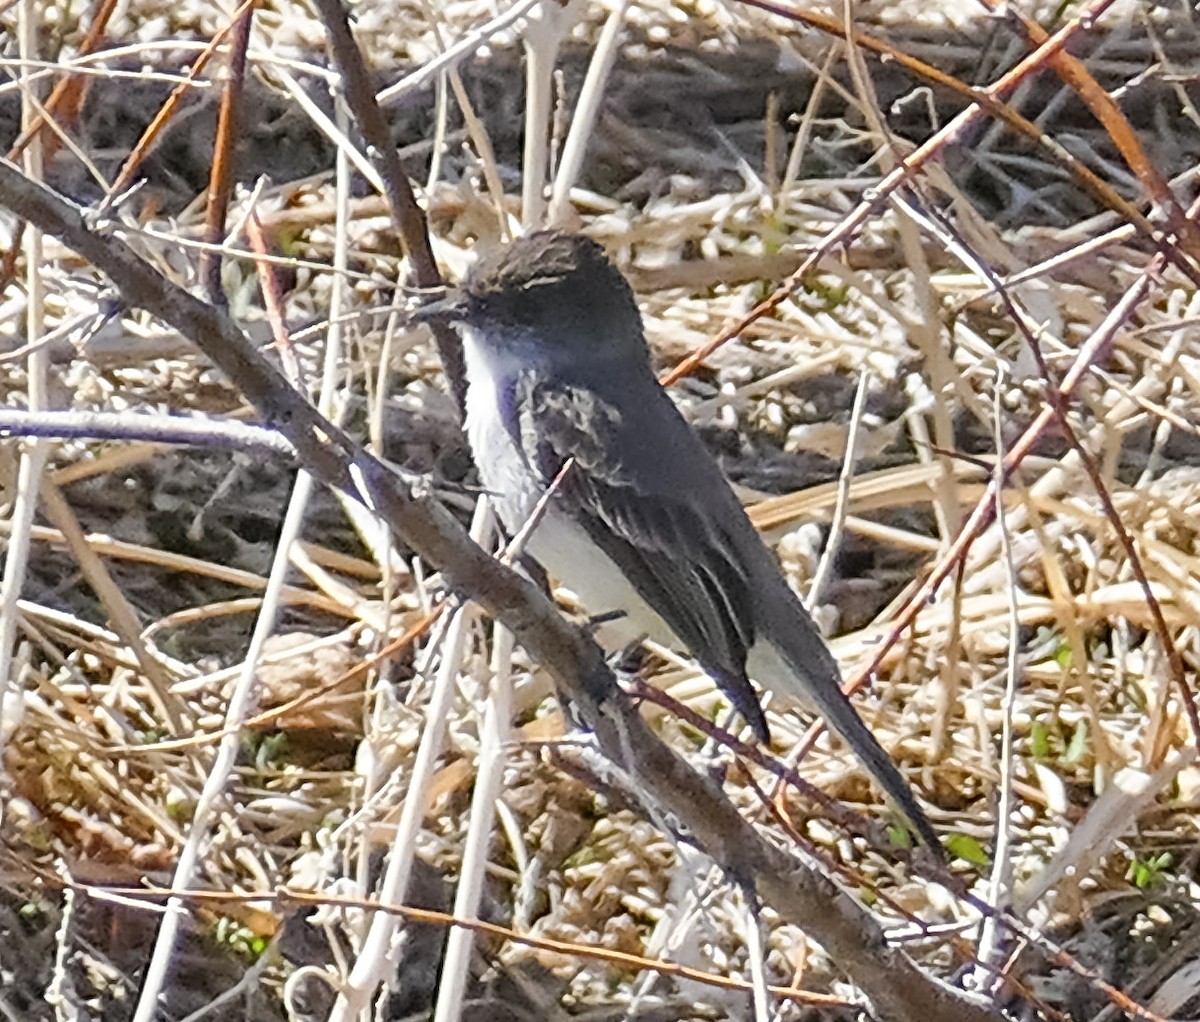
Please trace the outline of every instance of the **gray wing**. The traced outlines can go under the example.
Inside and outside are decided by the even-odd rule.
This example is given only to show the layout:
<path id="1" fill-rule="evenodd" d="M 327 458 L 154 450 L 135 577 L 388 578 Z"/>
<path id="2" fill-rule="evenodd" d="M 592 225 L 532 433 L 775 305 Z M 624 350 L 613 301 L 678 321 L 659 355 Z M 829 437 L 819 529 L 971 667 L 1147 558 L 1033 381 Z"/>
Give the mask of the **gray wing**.
<path id="1" fill-rule="evenodd" d="M 717 466 L 648 371 L 643 378 L 623 378 L 618 407 L 611 379 L 585 388 L 567 382 L 549 385 L 526 378 L 517 382 L 517 438 L 529 462 L 548 486 L 569 457 L 576 460 L 557 494 L 558 505 L 578 522 L 687 647 L 764 741 L 768 738 L 765 718 L 745 670 L 746 657 L 756 638 L 756 617 L 761 637 L 782 656 L 786 669 L 765 682 L 802 699 L 811 701 L 854 750 L 885 791 L 901 806 L 930 848 L 940 855 L 941 844 L 910 788 L 842 692 L 837 666 L 815 627 L 782 578 Z M 705 500 L 705 515 L 694 510 L 697 499 Z"/>
<path id="2" fill-rule="evenodd" d="M 760 737 L 767 739 L 766 721 L 745 669 L 747 653 L 755 641 L 754 599 L 726 517 L 730 495 L 726 481 L 655 381 L 638 381 L 631 408 L 624 399 L 620 408 L 593 389 L 525 377 L 518 381 L 519 441 L 527 459 L 548 486 L 568 459 L 575 459 L 556 496 L 556 506 L 577 521 L 709 673 Z M 715 514 L 699 514 L 693 501 L 715 498 Z M 688 467 L 703 458 L 695 487 L 687 487 Z M 712 493 L 713 482 L 723 491 Z"/>

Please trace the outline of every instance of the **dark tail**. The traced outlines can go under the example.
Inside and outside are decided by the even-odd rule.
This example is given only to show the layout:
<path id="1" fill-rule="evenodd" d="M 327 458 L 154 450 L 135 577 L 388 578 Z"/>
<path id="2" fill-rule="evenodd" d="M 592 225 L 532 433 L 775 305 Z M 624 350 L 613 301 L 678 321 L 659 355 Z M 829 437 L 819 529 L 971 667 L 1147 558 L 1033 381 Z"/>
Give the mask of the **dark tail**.
<path id="1" fill-rule="evenodd" d="M 801 635 L 792 635 L 794 645 L 803 647 L 805 664 L 798 655 L 790 655 L 772 642 L 770 651 L 779 662 L 776 669 L 756 678 L 760 683 L 811 706 L 850 747 L 888 797 L 900 808 L 924 843 L 944 862 L 945 856 L 941 842 L 907 782 L 841 690 L 840 673 L 833 658 L 811 622 L 806 620 L 800 625 Z"/>

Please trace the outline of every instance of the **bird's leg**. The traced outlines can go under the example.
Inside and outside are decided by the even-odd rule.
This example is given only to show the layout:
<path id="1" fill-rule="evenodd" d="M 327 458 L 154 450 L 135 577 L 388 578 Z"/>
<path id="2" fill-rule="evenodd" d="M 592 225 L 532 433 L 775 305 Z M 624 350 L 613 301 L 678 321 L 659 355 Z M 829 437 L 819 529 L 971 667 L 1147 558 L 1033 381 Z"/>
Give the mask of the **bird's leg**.
<path id="1" fill-rule="evenodd" d="M 698 755 L 698 768 L 703 770 L 718 783 L 723 783 L 729 765 L 724 754 L 724 746 L 716 736 L 708 736 Z M 716 722 L 718 731 L 736 734 L 738 711 L 732 707 L 727 707 Z"/>

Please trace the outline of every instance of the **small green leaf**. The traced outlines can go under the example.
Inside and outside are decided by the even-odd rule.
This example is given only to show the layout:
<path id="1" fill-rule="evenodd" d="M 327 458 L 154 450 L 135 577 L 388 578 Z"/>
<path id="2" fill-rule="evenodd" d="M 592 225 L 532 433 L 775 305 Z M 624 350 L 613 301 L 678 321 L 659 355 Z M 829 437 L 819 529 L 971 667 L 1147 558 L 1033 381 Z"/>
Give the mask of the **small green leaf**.
<path id="1" fill-rule="evenodd" d="M 1034 757 L 1041 760 L 1047 759 L 1049 752 L 1049 730 L 1041 718 L 1033 720 L 1031 732 L 1031 746 Z"/>
<path id="2" fill-rule="evenodd" d="M 891 822 L 887 828 L 887 834 L 893 846 L 900 849 L 910 849 L 912 846 L 912 836 L 907 826 L 900 822 Z"/>
<path id="3" fill-rule="evenodd" d="M 1072 649 L 1069 643 L 1063 642 L 1056 647 L 1054 654 L 1054 658 L 1057 664 L 1064 670 L 1070 669 L 1072 661 Z"/>
<path id="4" fill-rule="evenodd" d="M 1173 859 L 1169 852 L 1165 852 L 1146 860 L 1134 860 L 1130 865 L 1125 878 L 1140 889 L 1145 889 L 1155 884 L 1161 875 L 1172 863 Z"/>
<path id="5" fill-rule="evenodd" d="M 989 862 L 989 856 L 977 840 L 965 834 L 952 834 L 947 839 L 946 846 L 951 855 L 978 866 L 986 866 Z"/>
<path id="6" fill-rule="evenodd" d="M 1076 726 L 1068 746 L 1063 756 L 1063 762 L 1069 764 L 1080 762 L 1087 750 L 1087 740 L 1088 734 L 1086 721 L 1081 720 Z"/>
<path id="7" fill-rule="evenodd" d="M 260 771 L 266 772 L 277 768 L 288 753 L 289 737 L 287 732 L 282 730 L 262 736 L 254 756 L 255 767 Z"/>

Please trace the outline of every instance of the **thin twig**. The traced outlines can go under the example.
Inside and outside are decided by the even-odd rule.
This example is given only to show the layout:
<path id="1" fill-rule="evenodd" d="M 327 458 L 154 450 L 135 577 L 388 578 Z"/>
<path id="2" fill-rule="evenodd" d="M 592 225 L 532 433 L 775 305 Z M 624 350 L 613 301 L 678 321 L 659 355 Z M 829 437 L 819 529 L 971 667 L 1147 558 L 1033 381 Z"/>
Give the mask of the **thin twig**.
<path id="1" fill-rule="evenodd" d="M 441 659 L 431 693 L 419 746 L 411 768 L 407 789 L 384 875 L 379 884 L 379 898 L 384 903 L 403 904 L 417 844 L 417 835 L 429 803 L 430 783 L 443 745 L 468 629 L 474 613 L 474 605 L 468 604 L 454 610 L 441 649 Z M 338 999 L 329 1015 L 329 1022 L 350 1022 L 361 1017 L 371 1002 L 379 985 L 385 982 L 396 965 L 395 933 L 398 919 L 378 913 L 372 918 L 353 968 L 340 987 Z M 491 515 L 486 502 L 481 502 L 472 525 L 472 538 L 481 543 L 491 529 Z"/>
<path id="2" fill-rule="evenodd" d="M 849 505 L 849 496 L 856 468 L 859 433 L 867 395 L 873 377 L 869 369 L 864 369 L 860 374 L 851 412 L 842 467 L 838 481 L 838 487 L 826 545 L 812 579 L 805 605 L 810 613 L 821 604 L 826 587 L 832 575 L 833 566 L 840 548 Z"/>
<path id="3" fill-rule="evenodd" d="M 547 224 L 558 225 L 563 223 L 569 208 L 571 190 L 579 179 L 588 143 L 591 139 L 605 84 L 618 55 L 617 47 L 629 0 L 618 0 L 608 17 L 598 39 L 574 112 L 554 182 L 547 217 Z"/>
<path id="4" fill-rule="evenodd" d="M 313 0 L 327 32 L 330 49 L 341 73 L 345 100 L 371 150 L 370 155 L 378 169 L 392 216 L 405 252 L 412 264 L 415 284 L 420 288 L 433 289 L 442 283 L 429 240 L 425 215 L 418 204 L 403 168 L 389 125 L 377 100 L 364 59 L 354 39 L 347 14 L 340 0 Z M 432 328 L 440 359 L 461 413 L 464 404 L 465 386 L 461 347 L 456 336 L 448 325 L 433 322 Z"/>
<path id="5" fill-rule="evenodd" d="M 57 411 L 34 412 L 0 407 L 0 436 L 35 437 L 50 439 L 140 442 L 271 453 L 286 458 L 295 458 L 295 448 L 277 430 L 231 420 L 146 413 L 120 413 Z"/>
<path id="6" fill-rule="evenodd" d="M 1007 657 L 1001 723 L 998 790 L 993 858 L 987 889 L 987 900 L 994 905 L 1006 905 L 1011 888 L 1014 738 L 1014 720 L 1020 671 L 1021 630 L 1020 626 L 1017 572 L 1003 499 L 1004 483 L 997 479 L 995 513 L 1001 536 L 1002 554 L 1006 574 L 1009 611 Z M 982 926 L 976 956 L 990 974 L 998 949 L 999 928 L 995 917 L 986 917 Z M 998 363 L 994 383 L 994 413 L 993 436 L 997 454 L 1003 456 L 1003 400 L 1005 376 L 1002 366 Z M 976 977 L 978 988 L 991 981 L 991 976 L 981 972 Z M 1001 471 L 1002 460 L 997 460 L 996 471 Z M 1002 987 L 998 984 L 993 992 L 998 994 Z"/>
<path id="7" fill-rule="evenodd" d="M 483 694 L 482 721 L 474 787 L 466 832 L 463 839 L 462 860 L 452 912 L 456 918 L 479 918 L 497 803 L 505 789 L 506 747 L 511 730 L 513 645 L 511 633 L 501 624 L 495 624 L 489 684 Z M 453 1022 L 462 1016 L 462 1002 L 469 976 L 475 933 L 467 928 L 453 926 L 447 936 L 433 1022 Z"/>
<path id="8" fill-rule="evenodd" d="M 257 0 L 253 0 L 238 16 L 234 24 L 229 48 L 228 71 L 220 103 L 206 202 L 204 241 L 218 247 L 224 240 L 226 219 L 235 181 L 238 130 L 244 91 L 247 52 Z M 220 250 L 209 250 L 202 255 L 199 276 L 211 302 L 221 304 L 225 301 L 221 278 L 222 256 Z"/>
<path id="9" fill-rule="evenodd" d="M 14 680 L 13 659 L 18 623 L 18 603 L 25 580 L 38 492 L 52 444 L 37 439 L 22 451 L 17 465 L 17 487 L 11 510 L 10 539 L 4 554 L 3 574 L 0 578 L 0 760 L 4 759 L 4 747 L 10 728 L 4 717 Z M 43 277 L 43 226 L 34 220 L 24 234 L 27 303 L 26 312 L 26 332 L 31 349 L 26 362 L 26 389 L 28 408 L 35 413 L 45 411 L 49 406 L 48 385 L 49 353 L 37 343 L 44 332 L 46 282 Z M 18 43 L 22 58 L 31 59 L 36 55 L 40 22 L 37 11 L 39 0 L 24 0 L 19 8 Z M 36 131 L 22 156 L 26 179 L 32 184 L 43 179 L 42 137 Z M 27 128 L 33 125 L 36 114 L 33 92 L 22 91 L 21 124 Z M 21 175 L 5 160 L 4 166 Z"/>

